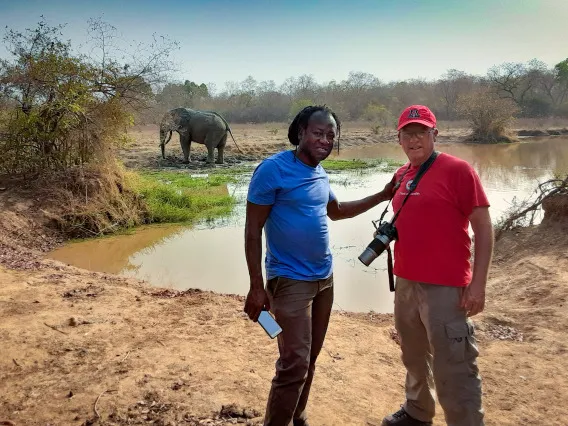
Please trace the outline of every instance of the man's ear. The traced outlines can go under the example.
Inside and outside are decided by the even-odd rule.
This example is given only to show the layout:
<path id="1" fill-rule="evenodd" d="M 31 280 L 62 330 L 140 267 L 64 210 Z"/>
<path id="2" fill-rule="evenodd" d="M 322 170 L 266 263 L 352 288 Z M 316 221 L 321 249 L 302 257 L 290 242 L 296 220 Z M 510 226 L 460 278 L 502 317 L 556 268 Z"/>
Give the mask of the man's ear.
<path id="1" fill-rule="evenodd" d="M 398 143 L 401 145 L 400 131 L 398 131 L 397 134 Z"/>
<path id="2" fill-rule="evenodd" d="M 438 136 L 438 132 L 439 133 L 437 128 L 435 128 L 433 134 L 434 138 L 434 142 L 436 142 L 436 137 Z"/>

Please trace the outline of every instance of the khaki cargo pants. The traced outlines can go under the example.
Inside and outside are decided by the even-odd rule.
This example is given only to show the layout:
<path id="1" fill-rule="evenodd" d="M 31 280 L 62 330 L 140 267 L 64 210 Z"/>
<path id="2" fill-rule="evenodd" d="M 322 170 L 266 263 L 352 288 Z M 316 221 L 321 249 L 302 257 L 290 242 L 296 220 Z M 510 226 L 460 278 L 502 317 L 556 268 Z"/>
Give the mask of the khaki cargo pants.
<path id="1" fill-rule="evenodd" d="M 476 360 L 479 353 L 474 335 L 473 323 L 458 306 L 463 288 L 426 284 L 397 278 L 395 296 L 395 325 L 401 341 L 402 359 L 407 371 L 406 384 L 406 400 L 404 408 L 410 416 L 422 421 L 432 421 L 435 411 L 434 388 L 444 412 L 447 426 L 484 426 L 483 416 L 481 380 Z"/>
<path id="2" fill-rule="evenodd" d="M 315 281 L 302 281 L 279 277 L 267 281 L 267 289 L 271 310 L 282 329 L 277 338 L 280 356 L 276 363 L 276 373 L 273 379 L 267 403 L 264 425 L 271 426 L 302 426 L 307 425 L 306 407 L 315 370 L 315 364 L 324 342 L 333 303 L 333 275 L 326 279 Z"/>

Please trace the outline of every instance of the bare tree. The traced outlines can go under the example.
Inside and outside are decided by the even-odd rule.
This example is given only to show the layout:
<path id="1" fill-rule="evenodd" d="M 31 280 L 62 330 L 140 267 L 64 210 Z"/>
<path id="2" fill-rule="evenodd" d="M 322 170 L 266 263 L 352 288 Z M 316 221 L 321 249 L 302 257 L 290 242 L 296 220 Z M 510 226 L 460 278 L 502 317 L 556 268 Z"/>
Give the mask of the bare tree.
<path id="1" fill-rule="evenodd" d="M 538 85 L 541 74 L 543 70 L 543 63 L 537 60 L 531 60 L 527 64 L 519 63 L 506 63 L 489 68 L 487 76 L 500 97 L 511 99 L 523 110 L 530 95 L 532 90 Z"/>
<path id="2" fill-rule="evenodd" d="M 89 44 L 91 48 L 87 61 L 98 69 L 98 75 L 95 83 L 99 92 L 107 97 L 119 97 L 134 108 L 144 108 L 148 100 L 153 97 L 153 90 L 165 82 L 176 68 L 172 59 L 172 53 L 179 48 L 179 43 L 153 33 L 151 44 L 147 44 L 136 42 L 130 42 L 122 38 L 117 29 L 113 26 L 98 18 L 89 20 L 88 24 Z"/>
<path id="3" fill-rule="evenodd" d="M 568 98 L 568 58 L 555 65 L 554 70 L 554 78 L 557 84 L 557 92 L 556 105 L 559 105 L 565 102 Z"/>
<path id="4" fill-rule="evenodd" d="M 449 120 L 454 120 L 457 116 L 457 103 L 460 95 L 470 92 L 474 85 L 474 81 L 472 77 L 462 71 L 454 69 L 449 69 L 438 81 L 437 87 L 443 98 L 445 109 L 445 118 Z"/>
<path id="5" fill-rule="evenodd" d="M 371 74 L 363 72 L 350 72 L 347 79 L 341 83 L 343 90 L 345 99 L 347 102 L 349 112 L 351 117 L 361 117 L 363 114 L 365 109 L 371 102 L 375 101 L 373 94 L 373 89 L 380 86 L 380 81 L 378 78 Z"/>

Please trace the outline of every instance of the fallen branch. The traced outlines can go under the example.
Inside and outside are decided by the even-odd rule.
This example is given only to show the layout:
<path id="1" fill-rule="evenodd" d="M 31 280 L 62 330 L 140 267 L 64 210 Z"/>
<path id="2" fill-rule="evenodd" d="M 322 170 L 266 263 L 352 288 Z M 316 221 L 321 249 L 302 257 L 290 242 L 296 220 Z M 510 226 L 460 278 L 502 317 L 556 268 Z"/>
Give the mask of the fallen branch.
<path id="1" fill-rule="evenodd" d="M 551 179 L 538 185 L 537 190 L 538 194 L 535 200 L 531 202 L 530 198 L 524 201 L 510 212 L 508 216 L 496 227 L 495 239 L 498 240 L 504 232 L 512 229 L 517 225 L 518 221 L 526 221 L 525 226 L 530 226 L 534 224 L 535 216 L 538 210 L 542 208 L 542 205 L 545 200 L 556 195 L 563 194 L 568 194 L 568 175 L 563 179 Z M 528 221 L 526 216 L 530 214 Z"/>
<path id="2" fill-rule="evenodd" d="M 129 350 L 124 357 L 120 362 L 121 363 L 125 361 L 128 357 L 131 352 L 130 350 Z"/>
<path id="3" fill-rule="evenodd" d="M 60 331 L 59 329 L 44 322 L 43 324 L 48 327 L 56 331 L 65 335 L 69 334 L 65 332 L 64 333 L 61 329 Z"/>
<path id="4" fill-rule="evenodd" d="M 102 396 L 103 394 L 107 392 L 107 390 L 104 390 L 97 398 L 94 404 L 94 411 L 97 418 L 100 418 L 100 415 L 97 410 L 97 404 L 99 400 Z"/>
<path id="5" fill-rule="evenodd" d="M 97 419 L 101 417 L 97 409 L 97 404 L 102 395 L 108 392 L 113 392 L 116 390 L 107 390 L 109 389 L 105 390 L 100 394 L 99 395 L 95 401 L 94 406 L 94 411 L 97 418 Z"/>

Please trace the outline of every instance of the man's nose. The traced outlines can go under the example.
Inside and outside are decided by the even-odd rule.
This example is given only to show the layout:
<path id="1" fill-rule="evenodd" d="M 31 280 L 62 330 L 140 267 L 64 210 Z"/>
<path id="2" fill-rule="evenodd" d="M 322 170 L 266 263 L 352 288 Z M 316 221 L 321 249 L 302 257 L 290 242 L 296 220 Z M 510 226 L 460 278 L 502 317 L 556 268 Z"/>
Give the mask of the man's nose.
<path id="1" fill-rule="evenodd" d="M 409 140 L 411 141 L 418 140 L 421 138 L 419 138 L 417 133 L 409 133 Z"/>

